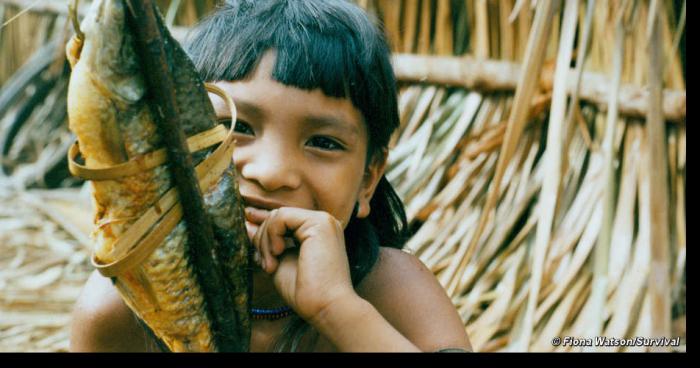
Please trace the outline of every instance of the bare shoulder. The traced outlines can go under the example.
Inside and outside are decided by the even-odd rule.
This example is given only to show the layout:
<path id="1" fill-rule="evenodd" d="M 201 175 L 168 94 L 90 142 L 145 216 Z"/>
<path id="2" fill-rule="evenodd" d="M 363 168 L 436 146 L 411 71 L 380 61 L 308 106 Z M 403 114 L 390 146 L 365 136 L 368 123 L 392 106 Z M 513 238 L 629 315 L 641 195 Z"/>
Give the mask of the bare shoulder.
<path id="1" fill-rule="evenodd" d="M 464 325 L 451 301 L 443 288 L 430 270 L 415 256 L 400 250 L 381 247 L 377 264 L 358 287 L 358 293 L 367 300 L 400 332 L 424 351 L 436 351 L 447 348 L 460 348 L 472 351 Z"/>
<path id="2" fill-rule="evenodd" d="M 147 351 L 149 339 L 130 310 L 124 303 L 109 279 L 102 276 L 98 272 L 93 272 L 86 283 L 73 310 L 71 325 L 70 351 L 91 351 L 95 352 L 116 351 L 122 352 L 127 351 Z"/>

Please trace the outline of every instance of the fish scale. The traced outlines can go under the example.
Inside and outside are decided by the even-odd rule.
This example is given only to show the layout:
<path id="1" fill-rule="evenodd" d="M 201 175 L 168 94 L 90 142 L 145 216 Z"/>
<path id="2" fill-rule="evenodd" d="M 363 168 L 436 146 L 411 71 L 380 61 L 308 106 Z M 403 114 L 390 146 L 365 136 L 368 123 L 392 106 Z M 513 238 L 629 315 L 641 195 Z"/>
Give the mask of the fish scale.
<path id="1" fill-rule="evenodd" d="M 235 178 L 235 167 L 230 164 L 213 186 L 202 188 L 206 214 L 211 215 L 216 242 L 214 256 L 225 278 L 225 286 L 219 296 L 234 310 L 235 324 L 222 332 L 213 331 L 206 306 L 207 301 L 197 281 L 197 271 L 191 263 L 188 255 L 194 245 L 188 242 L 186 224 L 182 219 L 149 256 L 139 264 L 112 278 L 117 289 L 127 305 L 172 351 L 217 351 L 215 333 L 221 333 L 233 336 L 238 345 L 226 349 L 246 352 L 249 346 L 250 326 L 248 307 L 251 290 L 249 261 L 251 248 L 245 230 L 243 208 Z M 122 0 L 95 0 L 80 27 L 85 36 L 80 46 L 75 38 L 67 46 L 67 55 L 73 64 L 68 93 L 69 128 L 77 135 L 80 151 L 87 167 L 96 169 L 113 167 L 161 148 L 161 141 L 156 128 L 139 60 L 134 48 L 134 38 L 126 23 L 126 6 Z M 167 166 L 163 165 L 134 175 L 108 180 L 92 180 L 96 227 L 93 232 L 94 258 L 105 264 L 116 261 L 130 249 L 115 249 L 115 242 L 173 186 Z M 214 111 L 206 91 L 189 58 L 167 31 L 158 14 L 158 21 L 174 84 L 177 103 L 184 107 L 180 117 L 185 135 L 190 136 L 209 130 L 217 124 Z M 193 154 L 193 164 L 199 163 L 212 152 L 212 147 Z M 156 207 L 158 213 L 164 210 Z"/>

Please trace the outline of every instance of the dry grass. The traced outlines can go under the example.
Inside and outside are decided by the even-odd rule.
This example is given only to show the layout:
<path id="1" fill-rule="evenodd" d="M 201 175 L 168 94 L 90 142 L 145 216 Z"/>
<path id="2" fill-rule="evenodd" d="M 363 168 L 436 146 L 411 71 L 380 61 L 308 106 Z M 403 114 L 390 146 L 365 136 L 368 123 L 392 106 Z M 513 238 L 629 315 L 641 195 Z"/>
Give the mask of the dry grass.
<path id="1" fill-rule="evenodd" d="M 0 226 L 0 351 L 67 351 L 68 344 L 70 312 L 92 268 L 89 262 L 88 241 L 86 235 L 91 227 L 86 197 L 75 190 L 29 191 L 14 187 L 8 179 L 0 179 Z"/>

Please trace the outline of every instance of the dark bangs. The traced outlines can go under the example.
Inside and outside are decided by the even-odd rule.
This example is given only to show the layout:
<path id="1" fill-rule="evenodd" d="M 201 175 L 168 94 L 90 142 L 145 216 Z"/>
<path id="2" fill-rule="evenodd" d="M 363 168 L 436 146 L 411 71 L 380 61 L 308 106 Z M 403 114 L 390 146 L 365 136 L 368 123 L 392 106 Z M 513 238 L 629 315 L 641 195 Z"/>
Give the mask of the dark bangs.
<path id="1" fill-rule="evenodd" d="M 387 146 L 391 134 L 398 126 L 399 121 L 396 97 L 396 83 L 390 63 L 388 46 L 378 27 L 367 20 L 367 16 L 355 5 L 346 1 L 302 0 L 239 0 L 225 2 L 214 14 L 204 19 L 188 38 L 186 48 L 204 81 L 241 80 L 251 76 L 263 55 L 269 50 L 276 50 L 276 63 L 271 77 L 282 84 L 306 90 L 321 89 L 328 97 L 349 98 L 365 119 L 369 135 L 367 160 L 379 149 Z"/>

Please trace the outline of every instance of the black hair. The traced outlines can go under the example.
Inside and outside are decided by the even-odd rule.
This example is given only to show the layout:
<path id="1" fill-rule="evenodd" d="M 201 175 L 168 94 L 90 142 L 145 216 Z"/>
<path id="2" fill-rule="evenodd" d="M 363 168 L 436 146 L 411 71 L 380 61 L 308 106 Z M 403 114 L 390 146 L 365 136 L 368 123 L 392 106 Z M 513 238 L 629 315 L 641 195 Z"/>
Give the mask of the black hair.
<path id="1" fill-rule="evenodd" d="M 390 137 L 399 125 L 396 83 L 390 60 L 390 50 L 380 27 L 360 8 L 345 0 L 228 0 L 196 26 L 188 37 L 185 47 L 204 81 L 243 80 L 251 76 L 263 55 L 270 50 L 277 52 L 271 78 L 283 84 L 306 90 L 320 89 L 329 97 L 348 98 L 362 114 L 368 131 L 367 164 L 387 150 Z M 408 236 L 408 227 L 403 204 L 386 178 L 382 176 L 370 202 L 371 210 L 368 218 L 358 219 L 353 215 L 345 230 L 346 245 L 353 285 L 357 286 L 378 260 L 379 246 L 402 248 Z M 277 348 L 295 350 L 303 331 L 304 322 L 297 319 L 288 324 L 285 335 L 297 331 L 292 342 Z"/>

